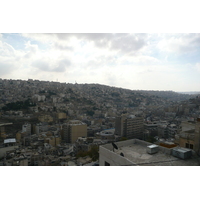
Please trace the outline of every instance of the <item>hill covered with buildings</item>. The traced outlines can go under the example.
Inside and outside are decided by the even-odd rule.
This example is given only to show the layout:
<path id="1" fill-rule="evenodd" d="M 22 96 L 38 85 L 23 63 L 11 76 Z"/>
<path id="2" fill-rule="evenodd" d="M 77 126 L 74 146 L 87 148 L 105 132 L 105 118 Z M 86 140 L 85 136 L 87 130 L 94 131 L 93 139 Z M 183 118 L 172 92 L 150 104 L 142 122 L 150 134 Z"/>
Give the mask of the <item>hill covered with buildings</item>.
<path id="1" fill-rule="evenodd" d="M 29 160 L 26 155 L 27 165 L 78 165 L 92 161 L 98 160 L 98 146 L 110 142 L 135 138 L 141 139 L 150 142 L 155 142 L 156 138 L 175 140 L 175 135 L 179 133 L 181 121 L 189 121 L 193 122 L 200 116 L 200 99 L 198 95 L 181 94 L 171 91 L 155 91 L 133 90 L 108 86 L 99 84 L 77 84 L 32 80 L 8 80 L 0 79 L 0 141 L 3 146 L 9 145 L 16 142 L 18 150 L 9 149 L 7 158 L 11 159 L 11 165 L 16 165 L 17 155 L 16 151 L 22 152 L 30 152 Z M 15 155 L 12 159 L 11 155 Z"/>

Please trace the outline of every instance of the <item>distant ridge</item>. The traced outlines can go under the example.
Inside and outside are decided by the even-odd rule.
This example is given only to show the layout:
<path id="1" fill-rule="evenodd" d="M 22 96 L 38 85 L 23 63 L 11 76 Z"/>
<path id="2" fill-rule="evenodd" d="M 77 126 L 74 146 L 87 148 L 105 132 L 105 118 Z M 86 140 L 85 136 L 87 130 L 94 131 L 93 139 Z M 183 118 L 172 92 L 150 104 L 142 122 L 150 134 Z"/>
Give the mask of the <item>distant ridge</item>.
<path id="1" fill-rule="evenodd" d="M 176 93 L 185 94 L 192 94 L 190 95 L 200 94 L 200 91 L 192 91 L 188 92 L 178 92 Z"/>

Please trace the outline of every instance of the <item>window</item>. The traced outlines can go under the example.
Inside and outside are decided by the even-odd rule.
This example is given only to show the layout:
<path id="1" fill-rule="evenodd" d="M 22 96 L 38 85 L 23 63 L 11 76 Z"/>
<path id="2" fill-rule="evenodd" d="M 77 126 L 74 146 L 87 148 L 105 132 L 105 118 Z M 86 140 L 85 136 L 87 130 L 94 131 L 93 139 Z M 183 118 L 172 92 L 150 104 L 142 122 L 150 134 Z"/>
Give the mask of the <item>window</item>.
<path id="1" fill-rule="evenodd" d="M 185 145 L 186 148 L 189 148 L 189 144 L 187 142 Z"/>
<path id="2" fill-rule="evenodd" d="M 190 149 L 193 149 L 193 144 L 190 144 Z"/>
<path id="3" fill-rule="evenodd" d="M 109 163 L 105 161 L 105 166 L 110 166 L 110 163 Z"/>

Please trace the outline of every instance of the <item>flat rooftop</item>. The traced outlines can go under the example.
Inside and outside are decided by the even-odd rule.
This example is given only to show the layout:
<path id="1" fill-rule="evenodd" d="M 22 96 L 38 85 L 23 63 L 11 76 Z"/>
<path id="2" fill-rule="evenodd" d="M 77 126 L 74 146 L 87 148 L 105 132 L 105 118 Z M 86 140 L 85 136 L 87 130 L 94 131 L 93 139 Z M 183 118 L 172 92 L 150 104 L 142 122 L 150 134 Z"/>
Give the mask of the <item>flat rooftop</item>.
<path id="1" fill-rule="evenodd" d="M 74 125 L 84 125 L 86 124 L 79 120 L 70 120 L 68 123 L 68 124 L 73 126 Z"/>
<path id="2" fill-rule="evenodd" d="M 123 153 L 125 158 L 132 162 L 134 164 L 132 165 L 147 166 L 199 166 L 200 164 L 200 158 L 196 155 L 192 155 L 192 157 L 187 159 L 183 159 L 175 157 L 169 153 L 170 149 L 163 147 L 158 146 L 160 147 L 157 153 L 151 154 L 147 153 L 147 146 L 153 145 L 152 143 L 148 143 L 144 141 L 137 140 L 138 139 L 134 139 L 131 141 L 136 141 L 135 143 L 133 142 L 126 144 L 126 141 L 122 142 L 118 142 L 114 143 L 118 146 L 118 150 L 116 149 L 113 150 L 112 144 L 102 145 L 102 147 L 108 147 L 107 149 L 120 156 L 121 156 L 120 153 Z"/>

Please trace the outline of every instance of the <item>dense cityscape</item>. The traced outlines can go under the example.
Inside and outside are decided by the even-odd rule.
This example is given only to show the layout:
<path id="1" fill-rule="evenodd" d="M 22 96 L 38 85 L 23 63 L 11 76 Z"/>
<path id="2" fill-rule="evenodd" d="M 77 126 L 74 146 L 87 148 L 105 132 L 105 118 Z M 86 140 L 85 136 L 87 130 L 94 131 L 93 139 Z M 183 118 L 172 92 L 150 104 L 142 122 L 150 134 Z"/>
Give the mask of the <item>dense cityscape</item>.
<path id="1" fill-rule="evenodd" d="M 186 94 L 168 91 L 133 90 L 97 84 L 78 84 L 43 81 L 30 79 L 26 80 L 22 80 L 0 79 L 0 165 L 5 166 L 103 166 L 166 165 L 199 165 L 200 146 L 200 94 Z"/>

